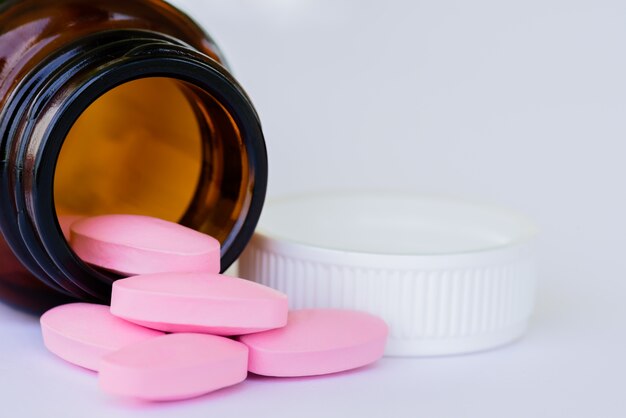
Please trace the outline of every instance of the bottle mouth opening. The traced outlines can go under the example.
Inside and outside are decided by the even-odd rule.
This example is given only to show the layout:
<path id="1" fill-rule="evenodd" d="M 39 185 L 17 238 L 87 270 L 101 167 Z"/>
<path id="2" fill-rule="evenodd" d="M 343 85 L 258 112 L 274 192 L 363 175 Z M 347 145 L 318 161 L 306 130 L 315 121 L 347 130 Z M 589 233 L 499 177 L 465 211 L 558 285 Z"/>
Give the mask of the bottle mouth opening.
<path id="1" fill-rule="evenodd" d="M 204 103 L 209 98 L 196 94 L 193 86 L 186 82 L 164 77 L 148 77 L 124 83 L 106 92 L 85 109 L 74 123 L 64 141 L 57 160 L 54 178 L 54 199 L 57 216 L 66 222 L 82 217 L 121 213 L 151 216 L 174 222 L 181 221 L 195 197 L 196 191 L 211 173 L 203 167 L 211 165 L 211 143 L 215 135 L 204 127 L 210 124 L 214 126 L 216 115 L 206 116 Z M 237 133 L 228 126 L 219 126 L 225 136 L 233 136 Z"/>
<path id="2" fill-rule="evenodd" d="M 216 237 L 222 244 L 222 270 L 235 261 L 251 237 L 263 206 L 267 184 L 267 158 L 264 140 L 257 114 L 245 93 L 223 67 L 205 56 L 182 46 L 160 44 L 138 46 L 116 60 L 97 67 L 97 72 L 84 71 L 63 87 L 38 114 L 32 132 L 24 162 L 24 204 L 29 218 L 21 232 L 34 238 L 38 245 L 29 245 L 29 249 L 45 273 L 40 279 L 57 283 L 70 295 L 84 299 L 108 300 L 111 282 L 120 277 L 112 273 L 100 271 L 82 262 L 69 247 L 62 228 L 65 216 L 89 216 L 107 213 L 133 213 L 155 216 L 178 222 Z M 125 106 L 116 109 L 115 102 Z"/>

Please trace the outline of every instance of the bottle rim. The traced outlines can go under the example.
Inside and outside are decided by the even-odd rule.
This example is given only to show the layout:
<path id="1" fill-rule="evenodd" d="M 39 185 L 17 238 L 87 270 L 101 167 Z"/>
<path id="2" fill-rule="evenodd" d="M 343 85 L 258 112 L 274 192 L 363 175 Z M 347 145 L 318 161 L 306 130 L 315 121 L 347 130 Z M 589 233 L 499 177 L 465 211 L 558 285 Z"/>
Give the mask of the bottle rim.
<path id="1" fill-rule="evenodd" d="M 141 78 L 156 77 L 174 78 L 191 84 L 214 96 L 231 114 L 242 136 L 248 155 L 249 167 L 254 179 L 243 214 L 224 243 L 222 255 L 222 270 L 228 268 L 238 257 L 252 236 L 264 203 L 267 186 L 267 151 L 258 115 L 245 91 L 222 65 L 178 40 L 159 33 L 141 30 L 113 30 L 88 37 L 60 52 L 32 72 L 18 88 L 5 107 L 10 114 L 2 117 L 12 122 L 11 126 L 0 126 L 5 138 L 15 135 L 15 142 L 0 140 L 0 155 L 14 155 L 16 166 L 0 158 L 0 195 L 13 197 L 0 201 L 0 229 L 18 258 L 40 279 L 58 291 L 85 300 L 108 301 L 111 283 L 119 276 L 101 272 L 83 262 L 74 253 L 61 233 L 54 203 L 53 186 L 56 163 L 65 138 L 79 116 L 99 97 L 118 86 Z"/>

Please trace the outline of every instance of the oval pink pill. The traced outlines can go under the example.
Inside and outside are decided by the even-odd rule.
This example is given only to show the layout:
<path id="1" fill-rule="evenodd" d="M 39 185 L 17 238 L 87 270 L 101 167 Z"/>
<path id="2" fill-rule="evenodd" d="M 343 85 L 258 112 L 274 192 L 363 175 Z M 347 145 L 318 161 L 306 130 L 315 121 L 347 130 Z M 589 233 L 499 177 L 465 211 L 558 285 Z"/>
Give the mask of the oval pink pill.
<path id="1" fill-rule="evenodd" d="M 284 326 L 287 322 L 288 302 L 285 295 L 273 289 L 247 280 L 210 273 L 163 273 L 157 274 L 136 276 L 116 281 L 113 285 L 111 308 L 113 314 L 133 323 L 168 332 L 197 332 L 228 336 L 257 332 Z"/>
<path id="2" fill-rule="evenodd" d="M 199 396 L 216 390 L 242 382 L 247 376 L 247 368 L 248 350 L 243 344 L 223 337 L 200 334 L 170 334 L 128 346 L 103 358 L 99 378 L 100 387 L 106 392 L 111 394 L 153 401 L 177 400 Z"/>
<path id="3" fill-rule="evenodd" d="M 40 320 L 44 343 L 48 350 L 67 361 L 91 370 L 97 371 L 102 356 L 128 345 L 141 341 L 163 335 L 162 332 L 146 328 L 127 322 L 112 315 L 108 306 L 84 303 L 73 303 L 54 308 L 43 314 Z"/>
<path id="4" fill-rule="evenodd" d="M 329 309 L 311 309 L 290 312 L 287 327 L 261 333 L 242 336 L 238 339 L 249 347 L 249 371 L 260 375 L 282 377 L 308 376 L 328 374 L 357 368 L 374 362 L 382 357 L 388 333 L 387 325 L 379 318 L 363 312 Z"/>
<path id="5" fill-rule="evenodd" d="M 212 237 L 181 225 L 155 218 L 136 215 L 104 215 L 80 220 L 72 224 L 70 242 L 72 248 L 81 259 L 90 264 L 126 275 L 145 274 L 161 272 L 190 271 L 204 271 L 218 273 L 220 269 L 220 243 Z"/>
<path id="6" fill-rule="evenodd" d="M 58 215 L 58 221 L 63 235 L 68 242 L 70 241 L 71 233 L 71 226 L 76 222 L 85 218 L 84 216 L 76 215 Z"/>

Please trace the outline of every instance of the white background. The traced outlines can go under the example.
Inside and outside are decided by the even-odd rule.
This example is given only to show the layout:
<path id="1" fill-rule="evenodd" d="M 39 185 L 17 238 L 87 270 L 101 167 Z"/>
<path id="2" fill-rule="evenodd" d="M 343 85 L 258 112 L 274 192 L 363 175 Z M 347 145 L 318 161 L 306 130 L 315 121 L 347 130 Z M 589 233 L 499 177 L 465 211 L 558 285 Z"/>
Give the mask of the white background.
<path id="1" fill-rule="evenodd" d="M 536 313 L 527 337 L 514 345 L 485 353 L 448 358 L 386 359 L 368 369 L 326 378 L 278 380 L 254 378 L 237 387 L 187 402 L 151 405 L 130 404 L 109 398 L 98 392 L 94 375 L 63 363 L 43 350 L 36 319 L 0 305 L 0 416 L 109 417 L 137 416 L 208 417 L 247 416 L 290 417 L 622 417 L 626 416 L 625 384 L 626 362 L 626 190 L 626 2 L 598 0 L 454 1 L 381 1 L 280 0 L 182 1 L 193 16 L 203 23 L 223 49 L 238 79 L 251 95 L 263 121 L 270 157 L 270 196 L 328 189 L 393 189 L 467 197 L 508 206 L 532 216 L 542 228 L 540 291 Z"/>

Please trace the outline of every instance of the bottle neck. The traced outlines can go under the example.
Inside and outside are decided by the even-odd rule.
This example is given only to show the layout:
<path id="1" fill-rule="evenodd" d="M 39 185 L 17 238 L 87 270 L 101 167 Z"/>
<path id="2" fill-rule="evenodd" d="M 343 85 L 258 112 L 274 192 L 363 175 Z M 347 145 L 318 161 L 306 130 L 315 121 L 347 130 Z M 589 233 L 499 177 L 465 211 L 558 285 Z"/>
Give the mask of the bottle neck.
<path id="1" fill-rule="evenodd" d="M 140 78 L 157 77 L 174 78 L 190 84 L 214 98 L 232 117 L 242 138 L 246 156 L 246 171 L 251 177 L 246 196 L 242 197 L 241 215 L 223 241 L 222 267 L 226 268 L 236 259 L 252 235 L 262 207 L 266 189 L 267 159 L 262 132 L 257 114 L 245 93 L 224 67 L 215 61 L 174 38 L 154 32 L 133 30 L 113 30 L 81 39 L 46 60 L 21 81 L 3 108 L 0 123 L 0 194 L 0 228 L 7 242 L 21 262 L 37 277 L 58 291 L 80 299 L 107 301 L 111 284 L 117 277 L 94 269 L 78 259 L 69 247 L 59 228 L 54 201 L 54 177 L 57 160 L 65 139 L 76 120 L 96 99 L 117 86 Z M 189 227 L 201 227 L 202 219 L 188 218 Z"/>

